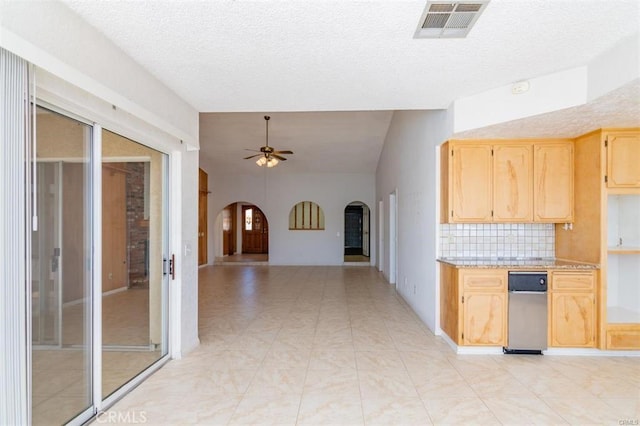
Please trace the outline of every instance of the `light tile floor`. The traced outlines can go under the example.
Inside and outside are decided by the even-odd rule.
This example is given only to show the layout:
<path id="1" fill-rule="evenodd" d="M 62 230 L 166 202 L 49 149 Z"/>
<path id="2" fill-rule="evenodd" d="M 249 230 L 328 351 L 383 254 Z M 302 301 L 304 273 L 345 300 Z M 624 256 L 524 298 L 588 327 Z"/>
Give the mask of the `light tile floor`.
<path id="1" fill-rule="evenodd" d="M 32 425 L 59 425 L 71 419 L 90 405 L 89 390 L 89 366 L 85 332 L 86 324 L 84 303 L 63 307 L 63 340 L 64 348 L 48 347 L 33 348 L 32 357 Z M 117 351 L 110 347 L 102 353 L 102 394 L 107 396 L 119 388 L 161 357 L 160 350 L 138 350 L 142 346 L 149 346 L 149 289 L 134 289 L 111 294 L 103 297 L 103 341 L 105 345 L 118 345 Z M 133 350 L 128 350 L 127 346 L 134 346 Z"/>
<path id="2" fill-rule="evenodd" d="M 143 418 L 149 424 L 264 425 L 338 425 L 519 424 L 637 424 L 640 417 L 640 360 L 631 357 L 501 356 L 456 355 L 440 338 L 434 336 L 374 268 L 350 267 L 302 267 L 248 266 L 231 268 L 209 267 L 200 270 L 199 298 L 200 346 L 182 360 L 173 360 L 113 407 L 111 420 Z"/>

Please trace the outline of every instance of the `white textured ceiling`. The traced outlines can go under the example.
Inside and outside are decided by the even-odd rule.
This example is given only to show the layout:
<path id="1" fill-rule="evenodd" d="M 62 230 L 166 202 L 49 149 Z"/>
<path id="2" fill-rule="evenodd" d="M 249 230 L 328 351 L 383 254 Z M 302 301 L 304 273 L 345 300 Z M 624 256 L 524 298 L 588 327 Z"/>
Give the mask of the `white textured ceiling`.
<path id="1" fill-rule="evenodd" d="M 452 100 L 517 81 L 585 64 L 621 39 L 638 31 L 639 1 L 634 0 L 492 0 L 466 39 L 414 39 L 413 35 L 425 6 L 426 0 L 291 0 L 127 1 L 65 0 L 66 4 L 198 110 L 204 112 L 383 110 L 447 108 Z"/>
<path id="2" fill-rule="evenodd" d="M 374 172 L 391 117 L 391 110 L 447 108 L 453 100 L 517 81 L 527 79 L 586 64 L 624 38 L 638 32 L 640 25 L 640 0 L 492 0 L 466 39 L 413 39 L 426 0 L 288 0 L 130 1 L 62 0 L 68 6 L 200 112 L 201 156 L 220 173 L 260 173 L 263 169 L 243 157 L 249 154 L 242 148 L 257 148 L 264 144 L 264 114 L 271 115 L 270 142 L 277 149 L 292 149 L 295 153 L 277 172 Z M 460 137 L 531 137 L 581 134 L 584 127 L 601 122 L 614 127 L 633 121 L 632 113 L 638 110 L 637 92 L 619 94 L 602 105 L 603 99 L 581 109 L 572 109 L 456 135 Z"/>

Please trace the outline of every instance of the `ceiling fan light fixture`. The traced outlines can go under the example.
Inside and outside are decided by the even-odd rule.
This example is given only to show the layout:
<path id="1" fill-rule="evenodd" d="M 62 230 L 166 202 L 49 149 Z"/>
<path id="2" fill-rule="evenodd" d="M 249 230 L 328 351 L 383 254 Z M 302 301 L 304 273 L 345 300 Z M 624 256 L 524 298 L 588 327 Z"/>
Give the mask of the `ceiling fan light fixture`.
<path id="1" fill-rule="evenodd" d="M 261 167 L 265 165 L 269 168 L 274 167 L 278 165 L 280 161 L 276 158 L 265 155 L 265 156 L 260 157 L 256 162 L 257 165 Z"/>
<path id="2" fill-rule="evenodd" d="M 264 116 L 265 122 L 265 146 L 260 147 L 259 151 L 249 149 L 249 151 L 259 152 L 259 154 L 255 154 L 244 158 L 244 160 L 259 157 L 255 163 L 261 167 L 265 165 L 269 168 L 276 167 L 280 162 L 288 160 L 283 156 L 293 154 L 292 150 L 276 150 L 272 147 L 269 146 L 268 129 L 268 125 L 270 118 L 269 116 Z"/>

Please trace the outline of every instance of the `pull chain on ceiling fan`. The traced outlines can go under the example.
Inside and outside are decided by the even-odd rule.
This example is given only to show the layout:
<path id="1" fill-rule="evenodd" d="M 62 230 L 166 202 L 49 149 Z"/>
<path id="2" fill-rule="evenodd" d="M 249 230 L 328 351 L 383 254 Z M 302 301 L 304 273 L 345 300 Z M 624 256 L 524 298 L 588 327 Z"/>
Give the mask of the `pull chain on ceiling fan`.
<path id="1" fill-rule="evenodd" d="M 255 150 L 247 149 L 245 150 L 259 152 L 261 154 L 257 154 L 246 157 L 243 159 L 249 159 L 259 157 L 255 164 L 261 167 L 265 165 L 270 168 L 275 166 L 281 161 L 285 161 L 288 159 L 282 156 L 284 154 L 293 154 L 293 152 L 289 150 L 276 151 L 273 147 L 269 146 L 268 137 L 268 126 L 270 118 L 269 116 L 264 116 L 265 121 L 266 125 L 266 141 L 265 146 L 261 146 L 259 150 Z"/>

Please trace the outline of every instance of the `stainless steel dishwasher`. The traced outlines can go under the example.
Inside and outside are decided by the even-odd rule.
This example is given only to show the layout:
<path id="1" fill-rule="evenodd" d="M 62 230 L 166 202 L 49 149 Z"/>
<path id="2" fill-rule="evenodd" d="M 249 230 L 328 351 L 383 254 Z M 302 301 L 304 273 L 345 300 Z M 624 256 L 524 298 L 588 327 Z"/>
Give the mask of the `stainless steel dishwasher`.
<path id="1" fill-rule="evenodd" d="M 503 349 L 504 353 L 511 354 L 542 354 L 542 350 L 547 349 L 547 272 L 536 271 L 532 272 L 524 271 L 514 271 L 508 273 L 508 346 Z"/>

